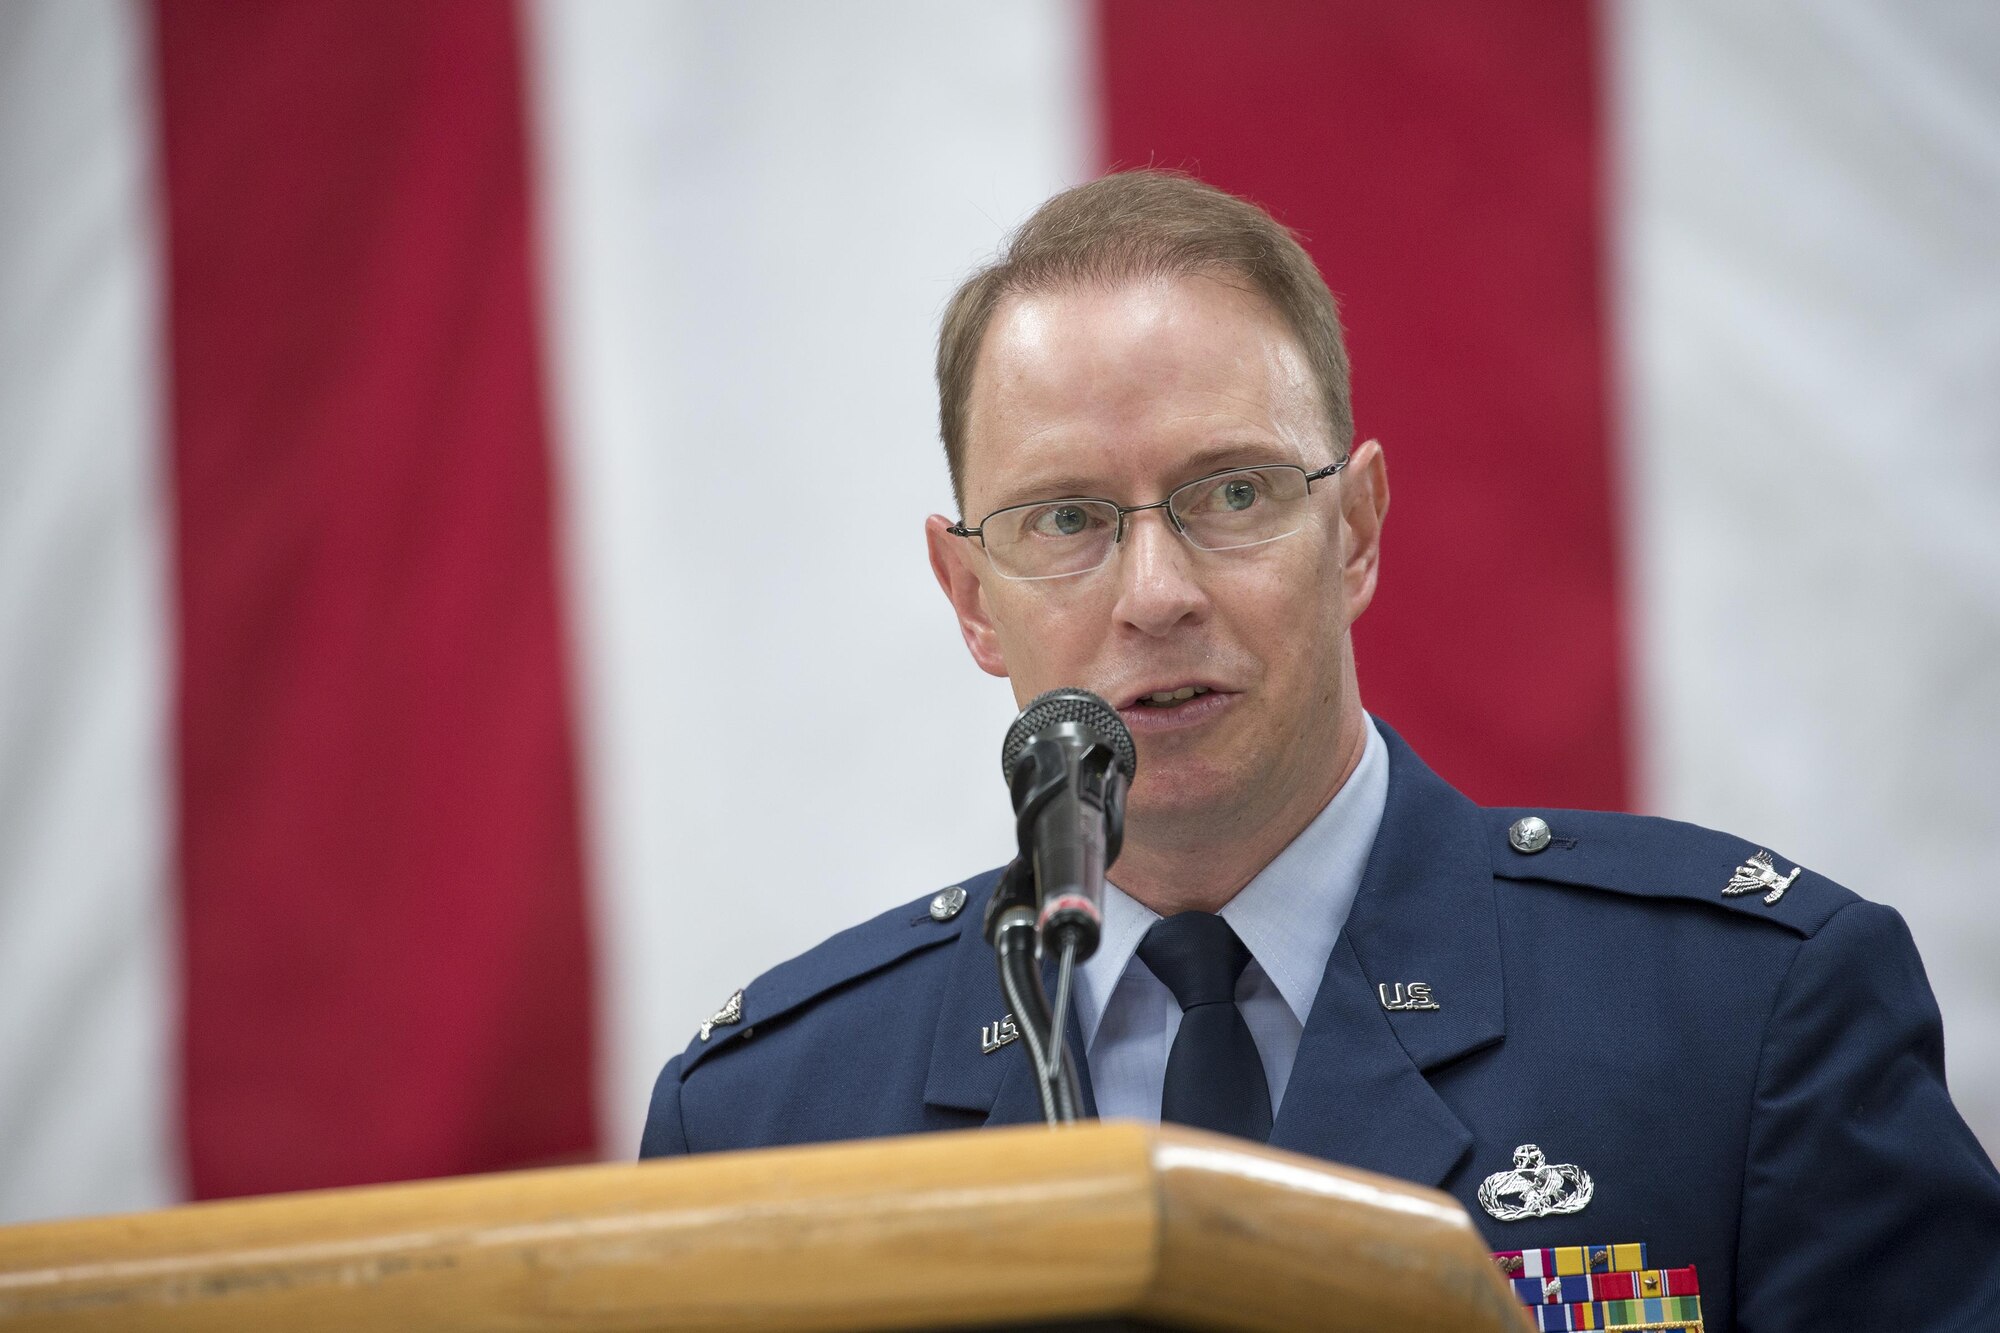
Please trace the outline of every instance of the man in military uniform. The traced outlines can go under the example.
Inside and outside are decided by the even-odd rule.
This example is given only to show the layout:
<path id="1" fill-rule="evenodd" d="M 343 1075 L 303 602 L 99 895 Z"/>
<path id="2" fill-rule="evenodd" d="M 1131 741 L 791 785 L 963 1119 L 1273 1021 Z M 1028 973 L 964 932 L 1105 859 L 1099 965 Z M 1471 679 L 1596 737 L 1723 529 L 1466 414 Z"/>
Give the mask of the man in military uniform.
<path id="1" fill-rule="evenodd" d="M 942 432 L 962 519 L 929 519 L 930 559 L 975 662 L 1027 699 L 1050 687 L 1082 685 L 1115 704 L 1140 758 L 1099 952 L 1080 968 L 1069 1036 L 1092 1112 L 1187 1122 L 1445 1189 L 1469 1207 L 1496 1251 L 1644 1240 L 1656 1264 L 1698 1268 L 1708 1329 L 1992 1327 L 2000 1312 L 2000 1177 L 1950 1102 L 1939 1016 L 1909 935 L 1896 914 L 1740 838 L 1654 818 L 1473 806 L 1362 707 L 1349 629 L 1374 597 L 1389 490 L 1383 449 L 1353 440 L 1346 357 L 1332 298 L 1304 251 L 1260 209 L 1183 177 L 1139 171 L 1106 178 L 1051 199 L 947 310 L 938 355 Z M 977 924 L 998 874 L 990 871 L 847 931 L 746 986 L 660 1074 L 644 1138 L 646 1156 L 1038 1120 L 1040 1108 Z"/>

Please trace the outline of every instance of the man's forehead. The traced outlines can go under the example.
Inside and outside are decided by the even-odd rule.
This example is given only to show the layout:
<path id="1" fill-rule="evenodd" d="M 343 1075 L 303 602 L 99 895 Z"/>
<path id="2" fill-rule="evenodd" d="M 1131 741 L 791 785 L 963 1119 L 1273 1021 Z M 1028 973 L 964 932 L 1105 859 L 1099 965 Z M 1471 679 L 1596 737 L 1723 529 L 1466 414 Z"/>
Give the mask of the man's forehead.
<path id="1" fill-rule="evenodd" d="M 1241 464 L 1303 461 L 1321 430 L 1308 364 L 1289 329 L 1263 298 L 1212 279 L 1193 276 L 1015 295 L 996 309 L 975 373 L 967 421 L 967 499 L 1017 497 L 1020 490 L 1099 493 L 1115 482 L 1153 480 Z"/>
<path id="2" fill-rule="evenodd" d="M 1112 282 L 1087 282 L 1012 293 L 1001 299 L 992 313 L 979 360 L 986 363 L 1002 352 L 1014 364 L 1033 364 L 1038 357 L 1055 362 L 1043 370 L 1143 353 L 1206 352 L 1231 345 L 1282 344 L 1303 363 L 1304 356 L 1287 322 L 1261 293 L 1230 275 L 1191 274 L 1143 276 Z"/>

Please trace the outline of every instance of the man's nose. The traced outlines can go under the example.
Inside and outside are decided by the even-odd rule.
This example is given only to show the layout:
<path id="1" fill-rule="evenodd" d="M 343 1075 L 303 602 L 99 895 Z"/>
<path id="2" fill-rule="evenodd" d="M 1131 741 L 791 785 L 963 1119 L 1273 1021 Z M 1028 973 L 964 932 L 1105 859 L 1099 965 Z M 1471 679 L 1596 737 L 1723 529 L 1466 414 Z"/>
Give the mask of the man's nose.
<path id="1" fill-rule="evenodd" d="M 1195 574 L 1195 550 L 1177 530 L 1164 509 L 1153 509 L 1127 515 L 1124 536 L 1114 560 L 1120 590 L 1115 612 L 1120 619 L 1148 635 L 1164 635 L 1182 621 L 1200 616 L 1206 609 L 1207 597 Z"/>

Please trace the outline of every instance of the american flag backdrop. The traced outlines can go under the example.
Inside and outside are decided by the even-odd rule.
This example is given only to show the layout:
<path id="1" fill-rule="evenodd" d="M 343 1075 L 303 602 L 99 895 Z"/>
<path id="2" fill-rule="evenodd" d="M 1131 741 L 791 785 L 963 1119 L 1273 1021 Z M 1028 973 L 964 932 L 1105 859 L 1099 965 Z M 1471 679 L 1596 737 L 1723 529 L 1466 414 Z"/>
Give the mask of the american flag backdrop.
<path id="1" fill-rule="evenodd" d="M 654 1072 L 735 986 L 838 928 L 1006 857 L 1012 832 L 995 759 L 1012 696 L 969 664 L 923 558 L 922 516 L 951 510 L 928 367 L 938 313 L 955 283 L 1046 195 L 1112 166 L 1175 165 L 1259 201 L 1301 232 L 1344 304 L 1361 432 L 1384 440 L 1394 493 L 1379 597 L 1357 634 L 1363 699 L 1476 800 L 1642 809 L 1730 828 L 1903 911 L 1943 1004 L 1953 1091 L 1991 1150 L 2000 1140 L 2000 279 L 2000 10 L 1982 0 L 1623 0 L 1383 5 L 1366 0 L 725 3 L 665 0 L 0 0 L 0 1221 L 632 1154 Z"/>

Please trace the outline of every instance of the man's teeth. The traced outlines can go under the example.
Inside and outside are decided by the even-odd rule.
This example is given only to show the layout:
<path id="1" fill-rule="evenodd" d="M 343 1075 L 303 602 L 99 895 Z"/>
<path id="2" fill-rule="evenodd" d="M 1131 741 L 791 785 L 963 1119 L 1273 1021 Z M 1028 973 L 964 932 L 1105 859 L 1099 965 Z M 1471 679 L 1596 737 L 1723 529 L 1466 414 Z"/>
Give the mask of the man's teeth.
<path id="1" fill-rule="evenodd" d="M 1209 692 L 1208 687 L 1194 686 L 1186 686 L 1172 691 L 1157 691 L 1145 697 L 1145 701 L 1157 706 L 1162 706 L 1177 702 L 1184 701 Z"/>

